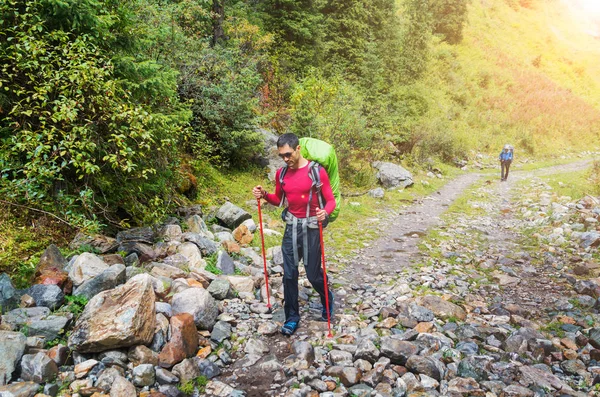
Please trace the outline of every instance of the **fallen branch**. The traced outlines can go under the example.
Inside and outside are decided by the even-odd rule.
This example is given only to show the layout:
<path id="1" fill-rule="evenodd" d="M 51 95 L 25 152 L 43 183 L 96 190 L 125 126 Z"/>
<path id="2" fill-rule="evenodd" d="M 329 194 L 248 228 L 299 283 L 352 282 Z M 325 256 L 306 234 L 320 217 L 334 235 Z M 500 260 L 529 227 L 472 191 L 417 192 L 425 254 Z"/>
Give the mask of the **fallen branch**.
<path id="1" fill-rule="evenodd" d="M 34 211 L 48 215 L 68 225 L 77 229 L 81 228 L 56 215 L 47 211 L 42 210 L 28 206 L 14 203 L 0 199 L 0 203 L 3 203 L 9 205 Z"/>

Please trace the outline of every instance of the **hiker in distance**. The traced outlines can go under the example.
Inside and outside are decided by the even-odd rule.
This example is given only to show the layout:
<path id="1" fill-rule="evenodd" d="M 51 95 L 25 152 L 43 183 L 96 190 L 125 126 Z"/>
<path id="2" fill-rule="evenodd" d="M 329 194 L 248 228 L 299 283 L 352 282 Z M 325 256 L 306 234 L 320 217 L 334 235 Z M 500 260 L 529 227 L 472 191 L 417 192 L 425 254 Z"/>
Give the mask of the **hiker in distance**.
<path id="1" fill-rule="evenodd" d="M 506 181 L 508 177 L 510 166 L 513 159 L 513 150 L 510 145 L 506 144 L 500 154 L 499 158 L 501 165 L 501 181 Z"/>
<path id="2" fill-rule="evenodd" d="M 278 155 L 285 161 L 286 165 L 277 171 L 275 193 L 269 193 L 260 185 L 253 188 L 253 195 L 258 199 L 264 199 L 271 204 L 279 205 L 287 201 L 287 205 L 282 214 L 282 218 L 286 223 L 282 244 L 282 251 L 284 263 L 284 274 L 283 278 L 285 322 L 281 329 L 283 335 L 292 335 L 298 327 L 300 316 L 298 297 L 299 258 L 302 257 L 308 279 L 320 296 L 323 307 L 321 321 L 327 321 L 324 278 L 321 266 L 321 248 L 318 221 L 326 225 L 329 216 L 335 209 L 336 203 L 327 172 L 322 166 L 308 160 L 302 156 L 298 137 L 290 132 L 280 136 L 277 142 Z M 313 181 L 315 177 L 320 177 L 322 198 L 325 203 L 324 208 L 320 208 L 319 195 Z M 329 291 L 329 299 L 330 317 L 333 312 L 333 294 Z M 315 171 L 318 175 L 313 176 Z"/>

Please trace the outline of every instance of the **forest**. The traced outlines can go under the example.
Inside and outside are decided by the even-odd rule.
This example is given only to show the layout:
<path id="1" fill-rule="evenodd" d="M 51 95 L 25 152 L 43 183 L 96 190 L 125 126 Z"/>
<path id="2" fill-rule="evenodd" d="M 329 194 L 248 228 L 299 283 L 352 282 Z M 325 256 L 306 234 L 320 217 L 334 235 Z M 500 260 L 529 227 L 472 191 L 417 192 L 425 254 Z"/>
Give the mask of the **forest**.
<path id="1" fill-rule="evenodd" d="M 370 161 L 384 159 L 422 168 L 433 161 L 449 163 L 496 151 L 509 141 L 525 156 L 543 157 L 596 144 L 600 133 L 600 71 L 593 52 L 582 51 L 550 34 L 554 29 L 581 39 L 581 46 L 594 39 L 563 25 L 560 1 L 518 0 L 299 0 L 4 0 L 0 6 L 0 199 L 10 209 L 29 208 L 50 213 L 77 227 L 92 230 L 146 224 L 162 218 L 183 202 L 200 202 L 210 191 L 203 175 L 250 171 L 259 168 L 252 160 L 264 149 L 262 130 L 315 137 L 332 143 L 338 152 L 343 186 L 360 187 L 372 184 Z"/>

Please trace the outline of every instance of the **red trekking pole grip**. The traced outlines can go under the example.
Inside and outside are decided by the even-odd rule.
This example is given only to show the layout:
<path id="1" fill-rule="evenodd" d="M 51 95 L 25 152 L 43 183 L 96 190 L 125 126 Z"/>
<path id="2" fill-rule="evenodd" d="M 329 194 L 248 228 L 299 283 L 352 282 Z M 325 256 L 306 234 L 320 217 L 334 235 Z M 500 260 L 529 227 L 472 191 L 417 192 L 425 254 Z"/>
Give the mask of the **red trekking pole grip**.
<path id="1" fill-rule="evenodd" d="M 267 295 L 267 307 L 271 309 L 270 299 L 269 286 L 266 256 L 264 238 L 263 226 L 262 215 L 261 204 L 261 200 L 259 197 L 257 200 L 258 206 L 258 210 L 260 230 L 261 239 L 262 247 L 262 251 L 264 270 L 265 283 Z"/>

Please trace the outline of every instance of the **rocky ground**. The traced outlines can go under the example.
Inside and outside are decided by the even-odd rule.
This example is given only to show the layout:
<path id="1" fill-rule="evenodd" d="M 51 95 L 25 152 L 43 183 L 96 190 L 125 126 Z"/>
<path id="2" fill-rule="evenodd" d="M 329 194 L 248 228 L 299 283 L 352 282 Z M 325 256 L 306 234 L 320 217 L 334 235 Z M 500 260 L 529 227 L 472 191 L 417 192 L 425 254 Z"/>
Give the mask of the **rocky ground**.
<path id="1" fill-rule="evenodd" d="M 302 325 L 293 337 L 284 337 L 277 332 L 282 322 L 281 255 L 277 246 L 268 251 L 272 309 L 267 308 L 260 253 L 246 246 L 257 228 L 246 212 L 229 203 L 213 214 L 203 214 L 200 208 L 187 208 L 161 227 L 132 229 L 113 238 L 81 235 L 71 245 L 82 253 L 65 259 L 56 247 L 49 247 L 38 266 L 36 283 L 26 291 L 15 290 L 7 276 L 0 276 L 0 304 L 3 309 L 0 336 L 0 396 L 137 396 L 443 396 L 596 396 L 600 375 L 600 336 L 598 261 L 600 202 L 592 196 L 577 201 L 556 195 L 538 176 L 582 168 L 585 162 L 527 173 L 516 171 L 506 183 L 484 175 L 468 174 L 448 183 L 440 192 L 368 225 L 380 229 L 383 237 L 348 258 L 330 254 L 330 281 L 336 297 L 333 337 L 328 337 L 327 324 L 319 321 L 321 308 L 306 279 L 301 277 Z M 463 193 L 468 195 L 461 208 L 451 209 L 452 202 Z M 228 228 L 204 223 L 213 216 Z M 270 223 L 266 232 L 275 234 L 276 222 Z"/>

